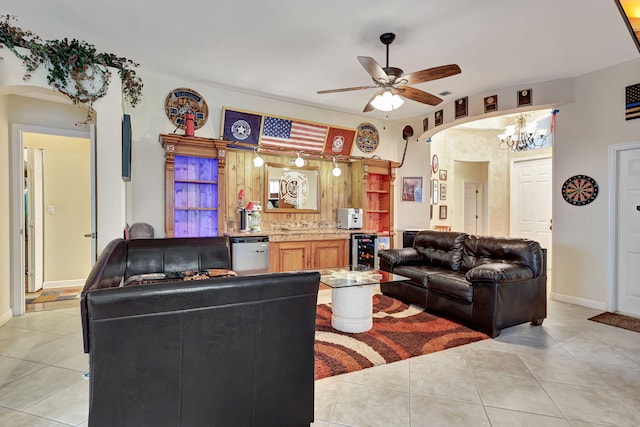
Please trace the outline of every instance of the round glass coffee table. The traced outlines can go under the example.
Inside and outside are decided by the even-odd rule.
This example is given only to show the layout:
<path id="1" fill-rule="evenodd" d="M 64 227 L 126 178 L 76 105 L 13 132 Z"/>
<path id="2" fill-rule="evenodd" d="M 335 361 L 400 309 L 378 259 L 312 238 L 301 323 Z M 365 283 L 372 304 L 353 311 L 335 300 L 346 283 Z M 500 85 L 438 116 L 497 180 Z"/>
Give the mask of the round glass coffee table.
<path id="1" fill-rule="evenodd" d="M 370 269 L 363 270 L 350 267 L 328 268 L 316 269 L 321 275 L 320 282 L 332 289 L 331 305 L 332 311 L 332 327 L 342 332 L 355 333 L 369 331 L 373 325 L 373 311 L 372 290 L 373 286 L 385 283 L 407 281 L 408 277 L 380 270 Z"/>

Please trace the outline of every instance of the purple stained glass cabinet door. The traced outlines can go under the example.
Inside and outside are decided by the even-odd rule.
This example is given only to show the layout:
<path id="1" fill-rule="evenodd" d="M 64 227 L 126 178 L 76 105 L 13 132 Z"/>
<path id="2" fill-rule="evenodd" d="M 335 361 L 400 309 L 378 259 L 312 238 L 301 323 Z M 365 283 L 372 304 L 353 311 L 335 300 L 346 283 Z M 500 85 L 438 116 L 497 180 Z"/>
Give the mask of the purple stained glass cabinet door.
<path id="1" fill-rule="evenodd" d="M 209 237 L 218 235 L 218 159 L 189 156 L 175 156 L 174 162 L 175 168 L 174 197 L 174 229 L 175 237 Z"/>

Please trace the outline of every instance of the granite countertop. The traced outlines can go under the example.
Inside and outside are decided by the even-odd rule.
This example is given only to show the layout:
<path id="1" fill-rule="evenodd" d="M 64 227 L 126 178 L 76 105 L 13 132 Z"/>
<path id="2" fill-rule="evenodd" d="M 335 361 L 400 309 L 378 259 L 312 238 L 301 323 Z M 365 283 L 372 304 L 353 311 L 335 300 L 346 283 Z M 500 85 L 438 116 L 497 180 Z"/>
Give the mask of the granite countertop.
<path id="1" fill-rule="evenodd" d="M 290 241 L 321 240 L 350 239 L 351 234 L 358 233 L 375 233 L 375 231 L 366 230 L 327 228 L 329 229 L 306 229 L 298 230 L 288 229 L 266 230 L 259 232 L 242 232 L 238 231 L 225 233 L 224 235 L 231 237 L 266 236 L 268 236 L 271 242 Z"/>

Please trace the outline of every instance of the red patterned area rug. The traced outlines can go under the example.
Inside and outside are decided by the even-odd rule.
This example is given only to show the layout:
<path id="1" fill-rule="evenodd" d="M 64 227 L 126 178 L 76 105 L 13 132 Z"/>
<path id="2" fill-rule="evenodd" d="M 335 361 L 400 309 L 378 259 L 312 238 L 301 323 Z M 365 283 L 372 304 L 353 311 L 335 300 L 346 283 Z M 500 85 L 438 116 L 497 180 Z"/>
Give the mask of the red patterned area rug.
<path id="1" fill-rule="evenodd" d="M 488 338 L 487 335 L 456 323 L 427 313 L 420 308 L 380 294 L 374 294 L 373 299 L 374 322 L 372 330 L 362 333 L 344 333 L 331 328 L 331 305 L 323 304 L 317 305 L 317 315 L 315 341 L 315 380 L 393 362 L 466 344 Z"/>

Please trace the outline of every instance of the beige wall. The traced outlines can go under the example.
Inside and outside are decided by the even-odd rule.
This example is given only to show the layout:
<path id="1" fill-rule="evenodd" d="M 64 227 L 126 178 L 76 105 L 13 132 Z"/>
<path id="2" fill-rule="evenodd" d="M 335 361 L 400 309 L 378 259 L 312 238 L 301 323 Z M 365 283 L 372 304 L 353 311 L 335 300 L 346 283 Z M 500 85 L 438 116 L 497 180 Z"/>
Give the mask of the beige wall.
<path id="1" fill-rule="evenodd" d="M 499 236 L 509 236 L 509 151 L 497 149 L 497 130 L 481 130 L 459 129 L 452 128 L 437 134 L 432 137 L 431 153 L 439 156 L 439 168 L 448 170 L 447 185 L 447 201 L 439 201 L 439 205 L 434 205 L 434 224 L 452 225 L 452 229 L 463 230 L 461 203 L 456 201 L 462 196 L 464 177 L 458 177 L 454 167 L 455 163 L 460 161 L 471 162 L 486 162 L 488 170 L 485 191 L 485 198 L 488 208 L 488 226 L 484 234 Z M 437 213 L 440 204 L 446 204 L 448 212 L 447 220 L 439 220 Z M 437 172 L 431 178 L 438 179 Z"/>
<path id="2" fill-rule="evenodd" d="M 10 261 L 11 257 L 10 244 L 10 197 L 9 168 L 10 164 L 9 147 L 9 123 L 7 118 L 8 108 L 8 96 L 0 96 L 0 171 L 5 171 L 0 173 L 0 326 L 11 317 L 10 300 L 11 289 L 9 285 L 11 283 L 10 276 Z"/>
<path id="3" fill-rule="evenodd" d="M 91 231 L 90 147 L 89 139 L 75 138 L 29 133 L 24 133 L 23 138 L 23 146 L 44 151 L 44 272 L 44 282 L 61 282 L 86 279 L 91 266 L 91 241 L 82 235 Z M 49 206 L 53 207 L 54 213 L 47 212 Z"/>
<path id="4" fill-rule="evenodd" d="M 609 206 L 608 149 L 610 145 L 640 141 L 640 120 L 624 120 L 625 87 L 640 82 L 640 60 L 634 60 L 620 65 L 584 75 L 575 80 L 575 102 L 559 106 L 560 112 L 558 116 L 553 162 L 554 195 L 553 206 L 554 244 L 553 248 L 554 288 L 555 297 L 585 305 L 591 305 L 604 309 L 609 281 L 607 273 L 608 263 L 612 256 L 608 248 L 608 225 L 612 218 L 608 215 L 614 210 Z M 584 174 L 592 177 L 598 182 L 600 191 L 595 201 L 588 205 L 580 207 L 570 205 L 561 198 L 561 186 L 565 180 L 575 174 Z"/>
<path id="5" fill-rule="evenodd" d="M 497 236 L 509 236 L 510 208 L 510 163 L 511 159 L 542 155 L 551 153 L 551 148 L 543 148 L 522 152 L 499 149 L 497 135 L 503 131 L 499 129 L 492 130 L 465 128 L 450 128 L 432 136 L 431 153 L 439 156 L 439 168 L 447 170 L 447 200 L 439 200 L 437 205 L 434 205 L 434 216 L 431 224 L 444 225 L 451 225 L 453 230 L 464 230 L 463 209 L 464 181 L 482 182 L 484 188 L 485 216 L 485 224 L 482 234 Z M 447 205 L 447 220 L 438 220 L 438 211 L 439 205 Z M 438 172 L 430 178 L 438 180 Z M 478 164 L 474 169 L 473 163 Z"/>
<path id="6" fill-rule="evenodd" d="M 611 144 L 640 140 L 640 120 L 624 121 L 624 86 L 637 83 L 640 72 L 640 59 L 620 65 L 572 79 L 526 84 L 533 89 L 534 108 L 557 106 L 560 110 L 553 149 L 554 167 L 554 283 L 556 296 L 587 305 L 605 306 L 607 292 L 608 237 L 607 233 L 608 213 L 607 147 Z M 158 134 L 173 132 L 173 127 L 165 116 L 163 105 L 166 94 L 175 87 L 186 86 L 199 91 L 209 103 L 210 118 L 204 129 L 196 132 L 198 136 L 210 137 L 219 135 L 221 107 L 227 106 L 352 127 L 369 119 L 365 116 L 348 114 L 259 97 L 156 74 L 140 70 L 145 83 L 144 100 L 140 106 L 131 111 L 133 122 L 133 182 L 128 186 L 129 222 L 148 221 L 160 232 L 163 228 L 163 153 L 158 142 Z M 452 100 L 442 106 L 445 112 L 445 124 L 410 140 L 408 151 L 413 158 L 398 174 L 396 193 L 401 194 L 401 176 L 421 176 L 428 178 L 428 164 L 432 147 L 420 142 L 454 124 L 470 121 L 482 116 L 482 97 L 498 93 L 501 109 L 493 116 L 515 111 L 515 93 L 525 85 L 469 95 L 469 117 L 457 120 L 453 118 Z M 563 180 L 577 172 L 592 176 L 599 182 L 601 191 L 595 202 L 585 207 L 570 206 L 561 199 L 560 190 Z M 404 144 L 401 135 L 403 125 L 411 124 L 418 135 L 423 117 L 395 122 L 373 121 L 381 133 L 381 146 L 375 154 L 399 162 Z M 113 156 L 118 142 L 115 117 L 120 107 L 119 99 L 112 99 L 105 108 L 115 114 L 98 123 L 99 127 L 112 133 L 102 139 L 103 147 L 98 153 L 99 158 Z M 429 204 L 400 205 L 396 196 L 397 228 L 422 223 Z M 119 190 L 125 188 L 112 171 L 100 179 L 113 187 L 113 192 L 103 191 L 102 210 L 111 201 L 115 204 L 116 218 L 124 207 Z M 0 161 L 8 172 L 8 128 L 10 110 L 5 99 L 5 111 L 0 117 Z M 490 185 L 490 197 L 507 198 L 499 180 Z M 22 70 L 9 74 L 0 71 L 0 87 L 9 75 L 16 82 L 21 81 Z M 0 190 L 8 187 L 7 171 L 0 174 Z M 488 233 L 503 234 L 495 221 L 491 220 Z M 8 208 L 5 203 L 0 209 L 0 221 L 9 218 Z M 9 264 L 4 257 L 0 262 L 0 274 L 6 274 Z M 7 293 L 5 281 L 0 286 L 0 304 Z M 107 229 L 107 238 L 117 231 L 117 224 Z M 106 163 L 112 166 L 119 164 L 119 156 Z M 0 63 L 0 70 L 10 60 L 11 54 Z M 8 251 L 4 239 L 0 244 L 0 250 Z M 111 211 L 107 210 L 102 221 L 108 221 Z M 7 225 L 3 225 L 2 238 L 7 234 Z M 508 224 L 508 217 L 502 215 L 500 221 Z M 429 112 L 429 122 L 433 125 L 433 112 Z M 0 305 L 0 313 L 6 312 L 7 306 Z M 451 168 L 446 162 L 440 167 Z M 1 197 L 7 197 L 4 190 Z"/>
<path id="7" fill-rule="evenodd" d="M 355 128 L 362 122 L 371 122 L 376 126 L 380 135 L 380 145 L 374 153 L 366 154 L 354 146 L 352 155 L 370 157 L 375 154 L 386 160 L 398 160 L 398 146 L 402 145 L 402 127 L 395 123 L 378 120 L 372 120 L 365 116 L 349 114 L 282 101 L 182 80 L 151 72 L 143 69 L 140 74 L 144 80 L 145 90 L 142 105 L 131 110 L 133 139 L 132 150 L 132 182 L 127 187 L 127 200 L 131 207 L 131 216 L 127 218 L 129 224 L 137 222 L 147 222 L 153 226 L 157 237 L 164 237 L 164 153 L 159 142 L 159 134 L 172 133 L 175 129 L 166 116 L 164 108 L 165 98 L 170 91 L 178 87 L 188 87 L 199 92 L 207 102 L 210 116 L 204 126 L 195 132 L 196 136 L 210 138 L 219 137 L 223 107 L 228 107 L 277 115 L 339 126 Z"/>

